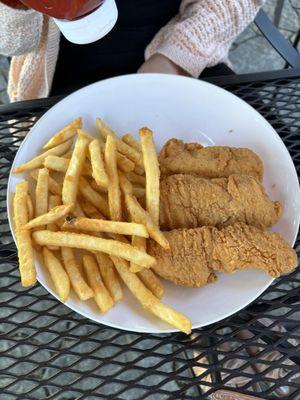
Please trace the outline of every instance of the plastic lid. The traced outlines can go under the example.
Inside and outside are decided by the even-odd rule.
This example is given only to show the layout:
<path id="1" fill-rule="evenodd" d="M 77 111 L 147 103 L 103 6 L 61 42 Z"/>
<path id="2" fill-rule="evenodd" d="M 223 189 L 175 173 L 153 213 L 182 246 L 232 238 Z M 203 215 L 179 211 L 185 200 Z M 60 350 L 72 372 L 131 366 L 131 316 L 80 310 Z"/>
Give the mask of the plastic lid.
<path id="1" fill-rule="evenodd" d="M 70 21 L 61 19 L 53 19 L 62 33 L 70 42 L 77 44 L 86 44 L 94 42 L 104 37 L 114 26 L 118 17 L 118 11 L 116 5 L 115 0 L 105 0 L 103 4 L 94 11 L 86 16 L 74 21 Z"/>

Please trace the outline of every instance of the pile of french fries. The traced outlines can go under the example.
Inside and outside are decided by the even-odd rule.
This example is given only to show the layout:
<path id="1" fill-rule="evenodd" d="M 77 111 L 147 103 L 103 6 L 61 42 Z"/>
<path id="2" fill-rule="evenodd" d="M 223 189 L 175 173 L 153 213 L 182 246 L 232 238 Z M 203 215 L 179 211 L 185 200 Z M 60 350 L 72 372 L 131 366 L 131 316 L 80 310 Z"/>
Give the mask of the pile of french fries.
<path id="1" fill-rule="evenodd" d="M 35 183 L 34 203 L 30 194 L 28 180 L 16 184 L 13 204 L 15 228 L 17 242 L 21 280 L 24 287 L 36 284 L 36 273 L 34 263 L 34 250 L 42 253 L 45 266 L 49 272 L 57 293 L 62 302 L 67 301 L 71 287 L 81 301 L 93 298 L 101 312 L 106 312 L 122 299 L 123 291 L 120 278 L 145 309 L 185 333 L 191 333 L 191 322 L 187 318 L 160 300 L 164 292 L 161 282 L 151 269 L 156 260 L 145 251 L 147 238 L 153 239 L 165 249 L 170 247 L 159 227 L 159 189 L 160 171 L 152 133 L 148 128 L 139 129 L 140 143 L 130 133 L 121 138 L 100 119 L 95 119 L 99 136 L 95 137 L 82 129 L 82 119 L 78 118 L 53 136 L 44 146 L 40 155 L 14 169 L 13 173 L 29 172 L 30 177 Z"/>

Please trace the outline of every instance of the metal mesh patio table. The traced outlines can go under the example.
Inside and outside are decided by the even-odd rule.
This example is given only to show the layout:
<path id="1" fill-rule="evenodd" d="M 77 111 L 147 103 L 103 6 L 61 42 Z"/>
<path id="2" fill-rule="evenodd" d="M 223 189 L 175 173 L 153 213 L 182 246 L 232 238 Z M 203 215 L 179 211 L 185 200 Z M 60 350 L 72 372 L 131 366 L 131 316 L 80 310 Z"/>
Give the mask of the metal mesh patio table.
<path id="1" fill-rule="evenodd" d="M 12 162 L 25 133 L 59 98 L 51 98 L 12 104 L 0 107 L 0 209 L 1 213 L 0 264 L 0 400 L 74 399 L 128 399 L 132 400 L 209 399 L 211 395 L 221 389 L 227 389 L 266 399 L 282 398 L 295 400 L 300 398 L 300 275 L 298 270 L 277 280 L 257 299 L 250 305 L 234 315 L 208 327 L 196 330 L 189 336 L 180 333 L 172 334 L 144 334 L 128 332 L 107 327 L 85 319 L 60 303 L 40 285 L 25 289 L 20 286 L 16 248 L 9 229 L 6 212 L 6 186 Z M 300 169 L 300 70 L 285 70 L 278 72 L 211 78 L 214 83 L 223 87 L 247 101 L 269 121 L 281 137 L 293 158 L 298 174 Z M 205 312 L 205 305 L 199 305 L 199 312 Z M 298 251 L 300 242 L 298 238 L 296 245 Z"/>

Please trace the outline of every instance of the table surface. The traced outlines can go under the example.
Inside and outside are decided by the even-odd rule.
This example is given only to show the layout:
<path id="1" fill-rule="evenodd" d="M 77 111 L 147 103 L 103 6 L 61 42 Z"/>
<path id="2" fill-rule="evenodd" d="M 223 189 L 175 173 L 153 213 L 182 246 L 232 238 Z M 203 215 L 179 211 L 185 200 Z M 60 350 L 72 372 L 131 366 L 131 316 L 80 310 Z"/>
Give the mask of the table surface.
<path id="1" fill-rule="evenodd" d="M 86 319 L 67 308 L 49 294 L 38 283 L 34 288 L 25 289 L 20 286 L 16 249 L 7 223 L 6 206 L 6 188 L 9 171 L 16 152 L 24 135 L 39 117 L 58 100 L 52 98 L 13 104 L 0 108 L 0 210 L 1 214 L 0 263 L 0 398 L 5 400 L 24 399 L 28 400 L 51 399 L 61 400 L 74 399 L 127 399 L 131 400 L 205 399 L 220 389 L 226 388 L 264 399 L 284 398 L 289 399 L 300 399 L 300 296 L 300 275 L 298 270 L 278 280 L 248 307 L 229 318 L 203 329 L 196 330 L 189 336 L 181 334 L 145 334 L 131 333 L 102 326 Z M 220 77 L 210 80 L 243 98 L 261 113 L 275 128 L 285 143 L 294 161 L 298 174 L 300 170 L 300 70 L 242 76 Z M 295 249 L 300 250 L 298 237 Z"/>

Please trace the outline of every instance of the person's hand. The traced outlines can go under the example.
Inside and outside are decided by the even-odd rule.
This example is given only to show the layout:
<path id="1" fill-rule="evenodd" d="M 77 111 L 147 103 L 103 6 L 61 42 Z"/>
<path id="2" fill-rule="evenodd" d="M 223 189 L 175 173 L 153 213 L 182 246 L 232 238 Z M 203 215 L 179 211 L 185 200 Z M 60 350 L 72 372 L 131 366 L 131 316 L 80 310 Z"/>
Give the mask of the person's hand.
<path id="1" fill-rule="evenodd" d="M 170 60 L 166 57 L 158 53 L 152 55 L 148 60 L 144 62 L 138 70 L 138 73 L 158 73 L 175 74 L 179 75 L 190 76 L 189 74 Z"/>

